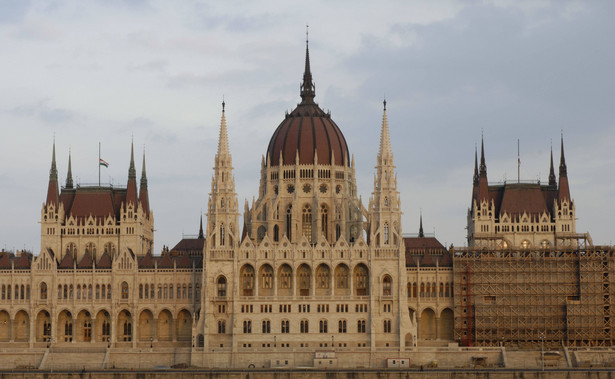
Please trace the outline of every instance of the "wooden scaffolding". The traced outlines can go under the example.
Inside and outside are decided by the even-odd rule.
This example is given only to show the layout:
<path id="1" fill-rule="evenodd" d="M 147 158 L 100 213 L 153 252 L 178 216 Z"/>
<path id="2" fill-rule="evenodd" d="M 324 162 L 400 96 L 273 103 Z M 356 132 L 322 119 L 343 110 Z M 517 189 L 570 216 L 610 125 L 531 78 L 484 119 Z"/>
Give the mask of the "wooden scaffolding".
<path id="1" fill-rule="evenodd" d="M 493 251 L 462 249 L 453 249 L 455 337 L 462 345 L 491 346 L 503 345 L 525 347 L 540 346 L 542 340 L 546 347 L 555 347 L 563 344 L 571 346 L 614 346 L 615 338 L 611 324 L 613 316 L 614 300 L 615 260 L 612 247 L 591 246 L 571 249 L 511 250 Z"/>

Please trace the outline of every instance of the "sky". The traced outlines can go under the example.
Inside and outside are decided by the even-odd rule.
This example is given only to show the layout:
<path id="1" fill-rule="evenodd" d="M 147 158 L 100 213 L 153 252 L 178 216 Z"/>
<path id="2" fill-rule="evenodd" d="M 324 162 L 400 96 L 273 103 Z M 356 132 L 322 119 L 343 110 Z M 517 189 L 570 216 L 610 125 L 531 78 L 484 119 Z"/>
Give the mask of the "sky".
<path id="1" fill-rule="evenodd" d="M 590 232 L 595 244 L 610 244 L 615 238 L 612 216 L 615 212 L 615 74 L 615 1 L 520 0 L 448 1 L 152 1 L 145 0 L 55 1 L 0 0 L 0 210 L 0 248 L 40 251 L 40 217 L 48 183 L 52 146 L 55 136 L 60 183 L 64 183 L 70 149 L 74 181 L 84 184 L 98 182 L 98 146 L 110 167 L 102 169 L 102 182 L 126 185 L 132 137 L 134 141 L 138 174 L 145 149 L 150 201 L 155 217 L 155 253 L 165 245 L 174 246 L 184 235 L 197 234 L 200 215 L 207 205 L 221 114 L 221 103 L 224 98 L 240 210 L 257 195 L 261 158 L 276 127 L 297 104 L 305 57 L 305 25 L 309 25 L 310 55 L 318 102 L 340 127 L 355 158 L 358 189 L 365 205 L 372 191 L 382 114 L 382 101 L 385 96 L 402 206 L 403 233 L 417 233 L 421 211 L 425 230 L 447 245 L 464 246 L 467 210 L 470 205 L 475 147 L 483 134 L 489 182 L 517 181 L 517 140 L 520 146 L 521 180 L 548 180 L 550 147 L 557 165 L 560 157 L 559 144 L 563 133 L 571 193 L 577 208 L 577 232 Z"/>

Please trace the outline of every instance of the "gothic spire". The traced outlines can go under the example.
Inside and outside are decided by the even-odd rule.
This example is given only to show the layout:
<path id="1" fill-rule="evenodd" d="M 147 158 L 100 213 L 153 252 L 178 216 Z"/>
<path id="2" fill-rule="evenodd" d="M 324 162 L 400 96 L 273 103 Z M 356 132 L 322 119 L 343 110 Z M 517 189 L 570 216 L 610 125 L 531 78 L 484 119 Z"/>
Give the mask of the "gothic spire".
<path id="1" fill-rule="evenodd" d="M 379 151 L 378 155 L 379 159 L 383 159 L 392 157 L 392 154 L 390 142 L 390 138 L 388 125 L 388 121 L 386 111 L 386 99 L 383 102 L 383 114 L 381 130 L 381 134 Z"/>
<path id="2" fill-rule="evenodd" d="M 310 66 L 309 51 L 309 42 L 306 29 L 306 47 L 305 68 L 303 76 L 303 81 L 300 88 L 301 88 L 300 95 L 301 93 L 302 103 L 313 103 L 315 95 L 315 86 L 313 82 Z"/>
<path id="3" fill-rule="evenodd" d="M 138 201 L 137 194 L 136 173 L 134 161 L 134 143 L 135 142 L 131 141 L 131 150 L 130 163 L 128 177 L 126 197 L 126 205 L 132 203 L 136 207 Z"/>
<path id="4" fill-rule="evenodd" d="M 199 230 L 198 239 L 202 239 L 206 238 L 204 237 L 203 226 L 202 215 L 201 213 L 200 220 L 200 226 Z"/>
<path id="5" fill-rule="evenodd" d="M 129 170 L 129 180 L 132 179 L 136 180 L 136 173 L 134 159 L 134 143 L 135 142 L 131 141 L 131 154 Z"/>
<path id="6" fill-rule="evenodd" d="M 144 188 L 147 189 L 147 183 L 146 168 L 145 151 L 143 151 L 142 173 L 141 176 L 140 184 L 141 192 Z"/>
<path id="7" fill-rule="evenodd" d="M 560 161 L 559 172 L 560 176 L 564 175 L 565 177 L 567 174 L 567 169 L 565 161 L 564 149 L 563 138 L 563 134 L 562 132 L 561 139 L 561 154 Z"/>
<path id="8" fill-rule="evenodd" d="M 482 134 L 481 137 L 481 151 L 480 170 L 480 176 L 486 176 L 487 172 L 486 171 L 486 167 L 484 151 L 484 140 Z"/>
<path id="9" fill-rule="evenodd" d="M 57 171 L 55 152 L 55 137 L 53 143 L 52 157 L 52 161 L 49 178 L 48 191 L 46 201 L 47 206 L 54 204 L 57 210 L 59 199 L 58 172 Z"/>
<path id="10" fill-rule="evenodd" d="M 218 149 L 218 154 L 217 152 L 218 157 L 222 157 L 229 154 L 229 150 L 228 135 L 226 122 L 225 115 L 225 103 L 223 99 L 222 106 L 222 112 L 220 128 L 219 134 Z"/>
<path id="11" fill-rule="evenodd" d="M 52 161 L 50 171 L 50 175 L 49 179 L 52 180 L 56 180 L 57 182 L 58 177 L 58 173 L 56 163 L 55 141 L 55 137 L 53 143 L 52 157 Z"/>
<path id="12" fill-rule="evenodd" d="M 145 151 L 143 153 L 142 173 L 141 176 L 140 184 L 139 199 L 140 205 L 148 218 L 149 216 L 149 202 L 148 189 L 146 172 Z"/>
<path id="13" fill-rule="evenodd" d="M 564 152 L 563 135 L 562 133 L 561 142 L 561 154 L 559 172 L 559 177 L 558 196 L 560 203 L 565 200 L 570 202 L 571 199 L 570 194 L 569 185 L 567 175 L 567 169 L 565 161 Z"/>
<path id="14" fill-rule="evenodd" d="M 71 164 L 71 152 L 69 148 L 69 153 L 68 168 L 66 182 L 65 188 L 70 189 L 74 188 L 73 187 L 72 169 Z"/>
<path id="15" fill-rule="evenodd" d="M 556 177 L 554 172 L 553 153 L 552 147 L 551 146 L 550 159 L 550 167 L 549 182 L 549 186 L 556 186 Z"/>
<path id="16" fill-rule="evenodd" d="M 478 162 L 477 153 L 477 148 L 475 144 L 475 163 L 474 170 L 473 183 L 475 186 L 478 185 L 479 181 Z"/>
<path id="17" fill-rule="evenodd" d="M 422 219 L 422 211 L 420 214 L 420 222 L 419 233 L 418 237 L 420 238 L 424 238 L 423 224 Z"/>

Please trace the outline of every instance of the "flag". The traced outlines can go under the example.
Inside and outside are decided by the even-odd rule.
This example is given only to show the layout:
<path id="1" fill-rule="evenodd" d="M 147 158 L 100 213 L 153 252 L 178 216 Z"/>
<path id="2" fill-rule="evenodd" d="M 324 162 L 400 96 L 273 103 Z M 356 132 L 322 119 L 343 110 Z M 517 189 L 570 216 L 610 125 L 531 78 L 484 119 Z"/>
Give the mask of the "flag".
<path id="1" fill-rule="evenodd" d="M 109 165 L 110 164 L 101 158 L 99 158 L 99 165 L 101 166 L 108 167 Z"/>

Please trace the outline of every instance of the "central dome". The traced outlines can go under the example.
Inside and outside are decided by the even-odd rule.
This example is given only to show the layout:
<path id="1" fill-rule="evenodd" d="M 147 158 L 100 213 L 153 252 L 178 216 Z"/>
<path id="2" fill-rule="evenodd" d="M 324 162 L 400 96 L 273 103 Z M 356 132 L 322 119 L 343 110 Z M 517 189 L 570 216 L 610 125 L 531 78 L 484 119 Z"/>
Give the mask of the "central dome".
<path id="1" fill-rule="evenodd" d="M 299 165 L 313 165 L 317 159 L 317 164 L 329 165 L 333 164 L 349 166 L 349 158 L 348 148 L 344 137 L 340 129 L 330 117 L 330 113 L 326 113 L 314 102 L 315 90 L 310 69 L 309 50 L 306 46 L 306 53 L 305 70 L 301 87 L 301 95 L 302 101 L 279 125 L 273 135 L 268 146 L 267 155 L 272 166 L 301 164 Z"/>

